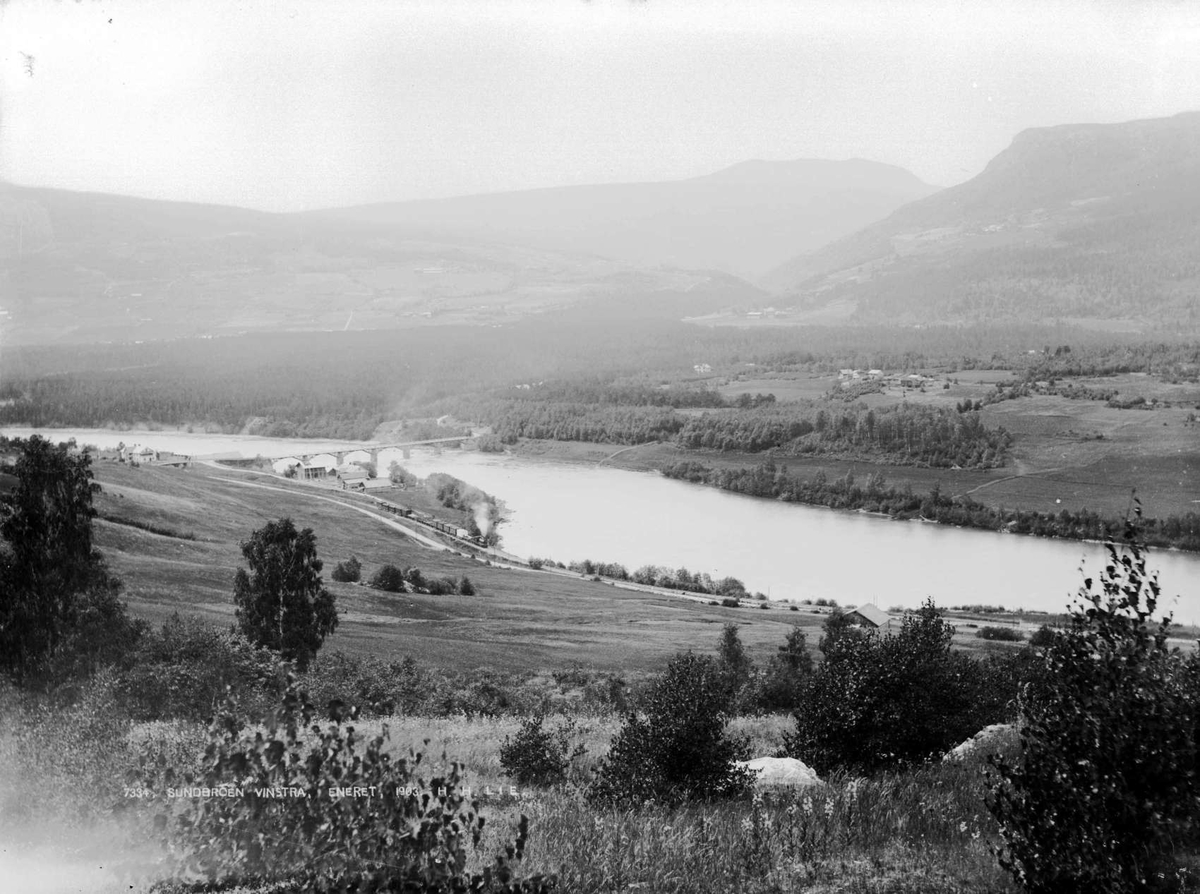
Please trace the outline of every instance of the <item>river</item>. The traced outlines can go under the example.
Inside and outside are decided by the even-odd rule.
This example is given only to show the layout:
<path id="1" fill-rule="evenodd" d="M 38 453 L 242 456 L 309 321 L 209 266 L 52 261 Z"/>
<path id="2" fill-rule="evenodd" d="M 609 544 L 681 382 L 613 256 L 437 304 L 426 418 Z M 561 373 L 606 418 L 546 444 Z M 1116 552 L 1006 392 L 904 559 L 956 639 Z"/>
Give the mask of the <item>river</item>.
<path id="1" fill-rule="evenodd" d="M 1101 546 L 901 521 L 753 498 L 672 480 L 652 473 L 452 450 L 414 450 L 409 461 L 386 449 L 379 458 L 382 473 L 395 458 L 417 476 L 443 471 L 480 487 L 505 502 L 509 515 L 501 530 L 504 548 L 516 555 L 618 562 L 632 570 L 647 563 L 740 578 L 750 590 L 765 592 L 773 599 L 834 599 L 843 606 L 874 602 L 881 607 L 915 607 L 931 596 L 938 605 L 993 604 L 1054 612 L 1063 610 L 1082 581 L 1081 561 L 1091 576 L 1098 575 L 1104 555 Z M 352 448 L 355 442 L 293 440 L 164 432 L 50 431 L 41 434 L 105 448 L 122 441 L 190 455 L 237 452 L 244 456 L 280 456 L 299 449 Z M 1200 623 L 1200 555 L 1156 550 L 1148 564 L 1159 571 L 1166 607 L 1183 623 Z M 27 437 L 31 429 L 7 428 L 5 435 Z"/>

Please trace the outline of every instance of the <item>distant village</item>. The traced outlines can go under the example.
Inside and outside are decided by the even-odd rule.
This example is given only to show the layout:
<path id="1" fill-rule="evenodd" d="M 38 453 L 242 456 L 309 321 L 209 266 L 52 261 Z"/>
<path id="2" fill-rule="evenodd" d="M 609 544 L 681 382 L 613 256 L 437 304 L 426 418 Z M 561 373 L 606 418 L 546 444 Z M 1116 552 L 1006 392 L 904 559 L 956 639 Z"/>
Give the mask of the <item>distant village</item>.
<path id="1" fill-rule="evenodd" d="M 902 375 L 903 374 L 886 373 L 880 369 L 846 369 L 839 369 L 839 380 L 844 388 L 848 388 L 858 383 L 876 382 L 886 387 L 919 388 L 936 380 L 932 377 L 914 373 Z"/>

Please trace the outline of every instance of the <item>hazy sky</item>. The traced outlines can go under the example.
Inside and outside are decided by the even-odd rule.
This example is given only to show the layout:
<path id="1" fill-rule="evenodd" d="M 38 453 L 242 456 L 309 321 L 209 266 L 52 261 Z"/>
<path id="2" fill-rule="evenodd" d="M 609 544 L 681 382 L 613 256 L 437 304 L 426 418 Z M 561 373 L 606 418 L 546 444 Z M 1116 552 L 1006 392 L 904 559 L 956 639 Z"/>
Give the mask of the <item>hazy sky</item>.
<path id="1" fill-rule="evenodd" d="M 0 180 L 285 210 L 567 184 L 666 179 L 700 175 L 746 159 L 867 158 L 904 166 L 929 182 L 947 185 L 972 177 L 1026 126 L 1163 116 L 1200 105 L 1200 3 L 1098 1 L 1088 2 L 771 2 L 617 2 L 569 0 L 386 2 L 223 0 L 0 0 Z"/>

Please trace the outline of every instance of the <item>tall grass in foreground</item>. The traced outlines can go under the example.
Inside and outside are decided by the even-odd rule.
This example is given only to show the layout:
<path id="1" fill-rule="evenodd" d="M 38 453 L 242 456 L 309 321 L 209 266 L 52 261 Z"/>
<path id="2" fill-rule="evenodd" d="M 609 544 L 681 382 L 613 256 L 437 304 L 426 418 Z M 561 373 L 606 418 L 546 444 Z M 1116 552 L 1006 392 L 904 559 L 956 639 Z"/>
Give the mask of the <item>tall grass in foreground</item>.
<path id="1" fill-rule="evenodd" d="M 463 767 L 462 783 L 473 787 L 488 824 L 477 852 L 480 860 L 493 853 L 522 813 L 530 817 L 530 838 L 521 872 L 556 874 L 562 892 L 634 892 L 784 894 L 791 892 L 1014 892 L 989 849 L 999 841 L 998 830 L 984 806 L 986 783 L 983 761 L 932 765 L 903 773 L 887 773 L 865 781 L 833 776 L 825 787 L 673 809 L 647 806 L 625 811 L 593 807 L 583 796 L 583 781 L 621 725 L 618 717 L 580 719 L 577 732 L 588 752 L 572 769 L 566 785 L 548 789 L 521 787 L 513 797 L 498 761 L 500 745 L 520 728 L 517 718 L 478 719 L 401 717 L 356 723 L 361 734 L 372 735 L 386 722 L 391 732 L 390 751 L 404 754 L 411 746 L 425 752 L 431 776 L 455 760 Z M 27 791 L 53 781 L 24 817 L 27 822 L 48 811 L 81 827 L 88 823 L 79 807 L 102 808 L 92 784 L 117 777 L 142 754 L 184 765 L 203 748 L 203 729 L 199 724 L 171 723 L 135 724 L 118 738 L 109 737 L 87 765 L 66 759 L 53 738 L 61 732 L 62 717 L 48 727 L 30 721 L 18 742 L 8 736 L 5 757 L 22 761 L 8 770 L 24 776 Z M 783 717 L 743 717 L 730 723 L 730 731 L 750 736 L 754 755 L 773 753 L 791 721 Z M 149 802 L 127 802 L 129 828 L 138 828 L 140 813 L 150 814 Z M 71 737 L 70 756 L 90 751 L 85 740 Z"/>
<path id="2" fill-rule="evenodd" d="M 751 892 L 830 891 L 899 892 L 1014 891 L 990 851 L 999 834 L 983 804 L 985 779 L 979 764 L 967 766 L 936 766 L 905 774 L 890 774 L 871 780 L 834 779 L 826 787 L 801 791 L 759 794 L 745 800 L 671 809 L 647 806 L 625 812 L 592 809 L 577 791 L 565 789 L 540 795 L 521 807 L 530 814 L 532 833 L 525 867 L 530 872 L 557 873 L 564 891 Z"/>

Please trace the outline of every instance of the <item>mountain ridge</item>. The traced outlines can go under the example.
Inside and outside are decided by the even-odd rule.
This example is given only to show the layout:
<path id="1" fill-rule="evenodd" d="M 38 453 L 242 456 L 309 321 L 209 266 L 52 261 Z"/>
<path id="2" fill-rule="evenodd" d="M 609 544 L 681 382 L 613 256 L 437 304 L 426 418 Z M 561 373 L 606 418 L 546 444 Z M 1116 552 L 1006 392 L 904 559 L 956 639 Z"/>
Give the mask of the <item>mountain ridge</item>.
<path id="1" fill-rule="evenodd" d="M 748 160 L 709 174 L 677 180 L 549 187 L 448 198 L 377 203 L 302 213 L 320 218 L 422 226 L 438 231 L 532 244 L 544 248 L 588 253 L 639 264 L 663 264 L 686 268 L 713 267 L 752 281 L 793 252 L 796 244 L 814 247 L 878 219 L 911 198 L 937 190 L 900 167 L 859 159 L 843 160 L 799 159 L 779 162 Z"/>
<path id="2" fill-rule="evenodd" d="M 1187 245 L 1200 245 L 1200 111 L 1169 117 L 1111 124 L 1071 124 L 1024 130 L 973 179 L 910 203 L 854 234 L 792 258 L 763 278 L 762 283 L 808 307 L 840 302 L 861 319 L 902 318 L 911 322 L 962 322 L 996 318 L 1022 310 L 1046 317 L 1118 317 L 1150 308 L 1158 315 L 1188 309 L 1184 298 L 1194 295 L 1200 272 Z"/>

